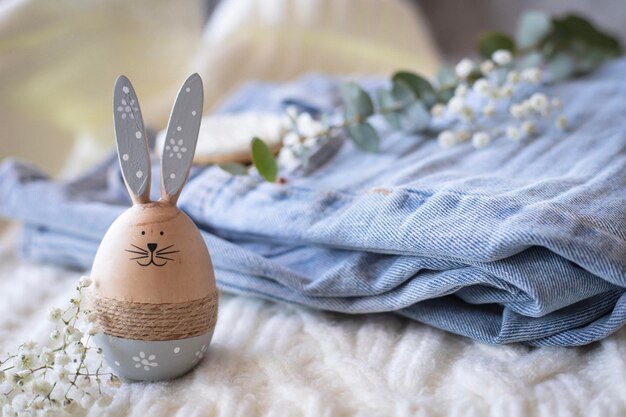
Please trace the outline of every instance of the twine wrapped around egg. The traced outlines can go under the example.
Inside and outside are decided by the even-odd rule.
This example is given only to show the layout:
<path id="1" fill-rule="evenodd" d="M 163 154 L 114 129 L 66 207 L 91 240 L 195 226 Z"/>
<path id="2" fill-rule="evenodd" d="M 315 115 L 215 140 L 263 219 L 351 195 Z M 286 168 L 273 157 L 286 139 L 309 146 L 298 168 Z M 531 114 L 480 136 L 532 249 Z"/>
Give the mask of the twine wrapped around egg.
<path id="1" fill-rule="evenodd" d="M 211 294 L 203 298 L 187 302 L 158 304 L 123 301 L 92 295 L 91 300 L 92 309 L 97 313 L 96 321 L 106 334 L 131 339 L 157 341 L 185 339 L 205 334 L 215 327 L 217 319 L 217 294 Z"/>

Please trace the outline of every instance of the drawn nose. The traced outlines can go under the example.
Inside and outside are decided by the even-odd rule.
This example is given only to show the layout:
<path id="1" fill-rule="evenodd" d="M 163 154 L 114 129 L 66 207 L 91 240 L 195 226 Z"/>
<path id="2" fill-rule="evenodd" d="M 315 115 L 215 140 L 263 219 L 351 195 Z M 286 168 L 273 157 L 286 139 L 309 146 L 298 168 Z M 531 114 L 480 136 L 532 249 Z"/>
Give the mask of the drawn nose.
<path id="1" fill-rule="evenodd" d="M 157 246 L 157 244 L 155 243 L 148 243 L 147 246 L 150 251 L 153 252 L 156 250 Z"/>

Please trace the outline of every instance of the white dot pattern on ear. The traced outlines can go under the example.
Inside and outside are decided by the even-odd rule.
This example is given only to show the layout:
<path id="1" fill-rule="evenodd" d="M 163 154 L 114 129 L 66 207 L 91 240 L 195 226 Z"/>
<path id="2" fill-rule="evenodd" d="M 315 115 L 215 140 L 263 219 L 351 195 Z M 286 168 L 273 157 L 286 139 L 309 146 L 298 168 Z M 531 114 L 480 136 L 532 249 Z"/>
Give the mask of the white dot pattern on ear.
<path id="1" fill-rule="evenodd" d="M 150 160 L 141 113 L 136 95 L 129 80 L 121 75 L 116 82 L 113 97 L 113 106 L 116 138 L 118 154 L 120 159 L 120 164 L 125 181 L 134 201 L 147 202 L 150 172 Z"/>
<path id="2" fill-rule="evenodd" d="M 195 116 L 202 111 L 203 99 L 202 80 L 195 73 L 186 80 L 177 97 L 169 122 L 166 135 L 167 140 L 163 147 L 162 168 L 162 194 L 166 199 L 173 196 L 175 200 L 185 181 L 193 159 L 201 118 Z"/>

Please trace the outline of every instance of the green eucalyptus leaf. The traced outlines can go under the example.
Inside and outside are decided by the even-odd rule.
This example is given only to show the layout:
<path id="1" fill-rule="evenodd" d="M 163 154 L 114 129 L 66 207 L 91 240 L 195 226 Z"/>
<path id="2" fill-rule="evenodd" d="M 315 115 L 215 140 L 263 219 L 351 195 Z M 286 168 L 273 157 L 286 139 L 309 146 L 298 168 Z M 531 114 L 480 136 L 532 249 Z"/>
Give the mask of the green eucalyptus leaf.
<path id="1" fill-rule="evenodd" d="M 430 107 L 436 103 L 436 94 L 433 87 L 429 81 L 417 74 L 407 71 L 399 71 L 394 74 L 392 78 L 394 85 L 401 81 L 406 86 L 414 93 L 415 97 L 421 101 L 429 107 Z"/>
<path id="2" fill-rule="evenodd" d="M 252 141 L 251 145 L 252 161 L 261 176 L 268 182 L 275 182 L 277 176 L 278 170 L 277 162 L 268 146 L 259 138 L 255 137 Z"/>
<path id="3" fill-rule="evenodd" d="M 239 163 L 224 163 L 219 165 L 220 168 L 229 173 L 233 175 L 247 175 L 248 173 L 248 168 L 246 165 Z"/>
<path id="4" fill-rule="evenodd" d="M 341 95 L 345 105 L 348 118 L 352 119 L 356 117 L 363 119 L 371 116 L 374 112 L 373 102 L 369 96 L 360 86 L 353 82 L 343 83 L 341 87 Z"/>
<path id="5" fill-rule="evenodd" d="M 380 140 L 378 134 L 374 128 L 368 123 L 364 122 L 365 123 L 353 124 L 347 127 L 348 134 L 352 141 L 361 149 L 368 152 L 378 152 Z"/>
<path id="6" fill-rule="evenodd" d="M 423 130 L 429 125 L 431 117 L 429 110 L 422 102 L 416 101 L 401 111 L 398 112 L 398 122 L 402 130 L 406 132 L 413 132 Z"/>
<path id="7" fill-rule="evenodd" d="M 488 32 L 479 37 L 477 48 L 480 54 L 485 58 L 490 58 L 496 50 L 507 50 L 513 52 L 515 51 L 515 42 L 511 37 L 505 34 L 497 32 Z"/>
<path id="8" fill-rule="evenodd" d="M 378 104 L 383 111 L 382 114 L 387 123 L 394 129 L 398 130 L 402 128 L 401 127 L 399 122 L 397 113 L 394 111 L 387 111 L 387 109 L 391 109 L 395 107 L 397 103 L 396 99 L 393 94 L 392 91 L 384 89 L 379 89 L 377 93 Z"/>
<path id="9" fill-rule="evenodd" d="M 552 29 L 552 24 L 549 14 L 535 10 L 531 10 L 524 13 L 521 18 L 515 36 L 518 48 L 529 48 L 539 44 Z"/>
<path id="10" fill-rule="evenodd" d="M 546 70 L 550 75 L 550 80 L 554 82 L 566 79 L 575 73 L 576 69 L 576 63 L 574 58 L 569 54 L 565 52 L 560 52 L 553 56 L 546 66 Z"/>
<path id="11" fill-rule="evenodd" d="M 568 15 L 561 18 L 554 18 L 552 21 L 552 30 L 548 33 L 543 41 L 544 46 L 543 51 L 548 57 L 553 56 L 560 52 L 567 51 L 573 54 L 578 58 L 587 58 L 590 54 L 594 56 L 598 64 L 609 58 L 620 55 L 623 51 L 622 47 L 618 39 L 598 29 L 588 20 L 580 16 L 574 15 Z"/>

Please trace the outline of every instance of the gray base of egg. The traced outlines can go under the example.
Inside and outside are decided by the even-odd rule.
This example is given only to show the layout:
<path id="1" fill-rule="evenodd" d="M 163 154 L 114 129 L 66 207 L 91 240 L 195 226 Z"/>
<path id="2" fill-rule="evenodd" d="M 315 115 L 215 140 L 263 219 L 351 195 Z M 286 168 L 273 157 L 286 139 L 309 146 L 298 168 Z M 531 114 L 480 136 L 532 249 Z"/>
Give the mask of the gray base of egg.
<path id="1" fill-rule="evenodd" d="M 152 381 L 172 379 L 183 375 L 195 367 L 203 358 L 206 354 L 214 331 L 209 332 L 211 333 L 186 339 L 166 341 L 150 341 L 127 339 L 103 334 L 95 337 L 96 344 L 102 349 L 103 357 L 115 375 L 131 380 Z"/>

